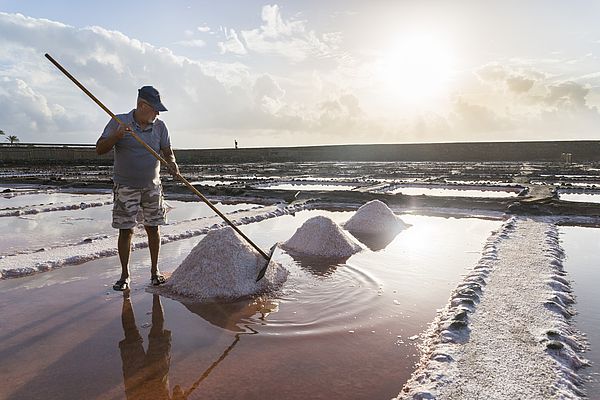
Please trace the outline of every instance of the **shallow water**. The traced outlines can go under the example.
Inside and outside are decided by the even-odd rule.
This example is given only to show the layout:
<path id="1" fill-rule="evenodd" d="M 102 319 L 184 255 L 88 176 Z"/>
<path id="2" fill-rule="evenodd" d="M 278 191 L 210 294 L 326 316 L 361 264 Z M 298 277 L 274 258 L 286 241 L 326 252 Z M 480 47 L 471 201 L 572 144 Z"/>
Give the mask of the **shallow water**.
<path id="1" fill-rule="evenodd" d="M 260 187 L 264 189 L 282 190 L 286 190 L 309 191 L 326 191 L 347 190 L 351 190 L 357 187 L 357 185 L 339 184 L 312 184 L 304 183 L 300 184 L 292 183 L 278 183 L 270 185 L 262 186 Z"/>
<path id="2" fill-rule="evenodd" d="M 600 203 L 600 194 L 582 193 L 574 193 L 559 191 L 559 197 L 561 200 L 579 202 Z"/>
<path id="3" fill-rule="evenodd" d="M 0 255 L 13 254 L 19 252 L 35 250 L 46 247 L 53 247 L 64 244 L 81 242 L 84 238 L 91 238 L 114 233 L 110 218 L 112 205 L 104 205 L 104 206 L 81 209 L 51 212 L 41 213 L 23 216 L 5 217 L 0 218 Z"/>
<path id="4" fill-rule="evenodd" d="M 0 373 L 10 385 L 0 386 L 0 399 L 88 399 L 137 398 L 163 398 L 179 386 L 191 399 L 258 398 L 318 399 L 343 398 L 355 399 L 389 398 L 396 395 L 413 370 L 417 355 L 415 336 L 422 332 L 435 315 L 435 310 L 445 305 L 451 292 L 466 271 L 474 266 L 490 231 L 499 227 L 502 221 L 467 218 L 462 219 L 406 215 L 403 219 L 412 226 L 393 237 L 365 241 L 370 247 L 343 262 L 331 264 L 305 258 L 294 260 L 279 250 L 274 257 L 290 269 L 290 277 L 280 292 L 272 296 L 232 304 L 188 305 L 166 298 L 155 298 L 143 290 L 149 275 L 149 257 L 146 249 L 132 252 L 133 286 L 129 301 L 109 287 L 119 274 L 117 257 L 111 257 L 28 277 L 0 282 L 0 309 L 3 319 L 0 329 Z M 320 211 L 302 211 L 293 216 L 284 216 L 241 227 L 258 245 L 266 249 L 276 241 L 285 241 L 307 219 L 315 215 L 325 215 L 341 223 L 352 214 Z M 202 237 L 165 244 L 160 252 L 163 271 L 172 271 Z M 143 375 L 154 370 L 159 379 Z"/>
<path id="5" fill-rule="evenodd" d="M 19 207 L 46 205 L 52 205 L 77 204 L 83 202 L 89 203 L 92 202 L 97 202 L 110 201 L 113 196 L 108 194 L 100 195 L 85 194 L 79 195 L 68 193 L 54 192 L 56 193 L 13 193 L 0 195 L 0 210 L 5 209 L 11 209 Z"/>
<path id="6" fill-rule="evenodd" d="M 234 182 L 234 181 L 213 180 L 212 180 L 201 180 L 199 181 L 195 181 L 189 182 L 193 185 L 214 186 L 221 185 L 228 185 Z"/>
<path id="7" fill-rule="evenodd" d="M 400 187 L 389 192 L 392 194 L 418 195 L 439 196 L 475 197 L 492 198 L 497 198 L 516 197 L 519 192 L 511 189 L 503 190 L 486 190 L 464 189 L 438 188 L 420 187 Z"/>
<path id="8" fill-rule="evenodd" d="M 598 328 L 600 324 L 600 296 L 598 290 L 600 282 L 600 229 L 596 228 L 576 227 L 560 227 L 560 236 L 566 255 L 564 266 L 573 282 L 573 287 L 576 298 L 575 306 L 578 313 L 575 319 L 577 328 L 582 332 L 586 333 L 590 349 L 583 355 L 592 362 L 592 366 L 582 371 L 588 379 L 584 387 L 590 399 L 600 399 L 600 332 Z"/>
<path id="9" fill-rule="evenodd" d="M 185 220 L 201 218 L 212 216 L 216 214 L 206 205 L 199 201 L 195 201 L 189 202 L 173 200 L 167 200 L 167 204 L 172 208 L 167 212 L 168 223 L 175 223 Z M 218 202 L 213 204 L 220 211 L 227 214 L 239 210 L 248 209 L 259 206 L 256 204 L 248 203 L 226 204 Z"/>
<path id="10" fill-rule="evenodd" d="M 104 206 L 70 210 L 49 212 L 20 216 L 0 218 L 0 255 L 4 255 L 52 247 L 78 243 L 87 238 L 95 238 L 106 235 L 114 235 L 118 232 L 111 227 L 112 203 Z M 170 208 L 167 214 L 168 223 L 176 223 L 185 220 L 215 215 L 213 211 L 204 204 L 199 202 L 188 202 L 169 200 L 167 202 Z M 242 209 L 248 209 L 257 205 L 248 203 L 230 204 L 215 203 L 215 205 L 220 211 L 227 213 Z"/>

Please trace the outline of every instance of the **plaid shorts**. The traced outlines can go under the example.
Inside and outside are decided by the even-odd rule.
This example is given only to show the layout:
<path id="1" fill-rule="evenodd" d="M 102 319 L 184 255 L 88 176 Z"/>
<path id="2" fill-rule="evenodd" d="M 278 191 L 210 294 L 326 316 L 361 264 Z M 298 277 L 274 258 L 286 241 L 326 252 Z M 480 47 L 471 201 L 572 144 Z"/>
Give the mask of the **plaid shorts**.
<path id="1" fill-rule="evenodd" d="M 138 222 L 142 222 L 146 226 L 156 226 L 166 224 L 166 210 L 162 188 L 162 184 L 154 185 L 144 188 L 134 188 L 119 184 L 114 184 L 113 191 L 113 218 L 112 227 L 118 229 L 131 229 L 136 226 Z M 139 219 L 138 213 L 142 211 Z"/>

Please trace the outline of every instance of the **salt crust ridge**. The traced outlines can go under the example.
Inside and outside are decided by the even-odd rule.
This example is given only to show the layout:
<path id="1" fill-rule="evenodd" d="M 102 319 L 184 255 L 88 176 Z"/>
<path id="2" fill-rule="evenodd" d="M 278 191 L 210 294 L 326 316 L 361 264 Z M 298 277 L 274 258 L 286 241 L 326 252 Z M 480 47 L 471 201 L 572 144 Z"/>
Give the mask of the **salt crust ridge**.
<path id="1" fill-rule="evenodd" d="M 495 325 L 494 321 L 508 316 L 495 315 L 494 303 L 514 300 L 494 297 L 489 284 L 497 270 L 502 270 L 509 261 L 498 257 L 499 249 L 503 255 L 506 247 L 519 246 L 520 237 L 512 237 L 517 229 L 526 231 L 534 223 L 544 238 L 539 241 L 542 248 L 540 257 L 530 254 L 545 272 L 532 277 L 527 275 L 526 268 L 515 271 L 507 271 L 514 277 L 514 282 L 507 281 L 504 275 L 499 276 L 503 280 L 493 282 L 496 290 L 499 285 L 509 286 L 519 282 L 532 289 L 540 300 L 534 305 L 540 315 L 531 314 L 526 324 L 526 337 L 532 346 L 536 362 L 532 363 L 534 368 L 541 364 L 549 366 L 548 384 L 534 389 L 547 390 L 550 398 L 561 399 L 579 399 L 584 395 L 580 388 L 582 381 L 576 371 L 589 363 L 578 354 L 586 349 L 587 344 L 584 335 L 577 331 L 570 322 L 571 316 L 575 314 L 573 307 L 574 299 L 570 285 L 563 268 L 564 252 L 560 245 L 558 230 L 548 219 L 537 219 L 535 223 L 519 217 L 513 217 L 489 237 L 482 252 L 482 256 L 475 267 L 454 290 L 446 306 L 438 311 L 435 319 L 421 336 L 423 340 L 419 346 L 421 357 L 416 369 L 396 399 L 468 399 L 484 397 L 488 399 L 532 398 L 523 393 L 523 388 L 517 386 L 520 382 L 504 381 L 503 371 L 496 371 L 511 349 L 505 348 L 505 354 L 498 354 L 493 358 L 486 352 L 476 348 L 469 354 L 470 339 L 474 339 L 472 329 L 480 329 L 479 319 Z M 522 334 L 518 326 L 514 326 L 509 337 L 492 335 L 491 339 L 504 347 L 514 333 Z M 530 378 L 530 370 L 519 371 L 530 366 L 516 363 L 506 367 L 516 370 L 526 380 Z M 473 379 L 473 375 L 489 373 L 495 369 L 496 373 L 483 379 Z M 468 363 L 473 361 L 485 367 L 487 371 L 467 371 L 479 368 Z M 492 297 L 491 307 L 483 307 L 479 304 L 487 298 Z M 507 396 L 504 392 L 513 390 L 517 397 Z M 515 260 L 526 265 L 527 260 Z M 480 316 L 477 312 L 491 315 Z"/>
<path id="2" fill-rule="evenodd" d="M 49 206 L 41 204 L 42 205 L 35 205 L 22 207 L 6 208 L 0 210 L 0 217 L 11 217 L 16 216 L 37 214 L 46 212 L 63 211 L 96 207 L 112 204 L 112 200 L 108 201 L 84 202 L 73 204 L 57 205 Z"/>
<path id="3" fill-rule="evenodd" d="M 18 254 L 7 256 L 0 256 L 0 279 L 21 277 L 47 271 L 69 265 L 81 264 L 98 258 L 114 256 L 118 254 L 115 236 L 102 236 L 96 240 L 86 241 L 24 254 Z M 161 240 L 162 244 L 206 234 L 212 230 L 228 225 L 217 216 L 199 218 L 161 227 Z M 259 207 L 227 213 L 228 216 L 238 216 L 237 219 L 229 218 L 235 225 L 244 225 L 283 215 L 290 214 L 312 207 L 310 203 L 302 202 L 284 207 L 280 205 Z M 137 241 L 132 244 L 132 250 L 149 247 L 147 241 Z"/>
<path id="4" fill-rule="evenodd" d="M 229 300 L 231 301 L 257 294 L 278 289 L 285 281 L 288 275 L 288 271 L 278 263 L 271 261 L 268 266 L 265 275 L 260 281 L 256 283 L 256 278 L 266 261 L 262 256 L 236 233 L 232 227 L 226 227 L 209 232 L 194 248 L 181 264 L 173 273 L 168 281 L 160 289 L 160 294 L 171 295 L 179 300 L 183 299 L 198 302 Z"/>
<path id="5" fill-rule="evenodd" d="M 446 182 L 445 184 L 433 183 L 423 183 L 415 184 L 415 182 L 390 182 L 378 184 L 369 191 L 376 193 L 388 193 L 404 187 L 417 187 L 441 189 L 464 189 L 481 190 L 504 191 L 508 189 L 516 189 L 523 190 L 523 185 L 516 183 L 505 182 L 501 184 L 494 184 L 490 181 L 486 184 L 458 183 Z"/>
<path id="6" fill-rule="evenodd" d="M 377 234 L 385 232 L 390 232 L 399 231 L 409 226 L 403 222 L 386 204 L 379 200 L 372 200 L 362 205 L 344 225 L 344 228 L 351 232 L 366 234 Z"/>
<path id="7" fill-rule="evenodd" d="M 283 249 L 305 255 L 311 255 L 332 258 L 339 258 L 348 257 L 362 250 L 362 247 L 351 237 L 347 234 L 331 219 L 323 216 L 315 216 L 305 221 L 296 231 L 293 236 L 281 245 Z"/>

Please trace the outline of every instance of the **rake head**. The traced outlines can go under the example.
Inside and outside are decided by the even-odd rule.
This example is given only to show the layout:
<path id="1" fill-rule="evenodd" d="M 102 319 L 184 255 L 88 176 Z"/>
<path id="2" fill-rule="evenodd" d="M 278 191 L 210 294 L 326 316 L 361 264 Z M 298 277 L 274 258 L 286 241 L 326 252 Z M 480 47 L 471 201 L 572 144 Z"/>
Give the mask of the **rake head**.
<path id="1" fill-rule="evenodd" d="M 274 253 L 279 243 L 275 243 L 270 249 L 270 251 L 268 255 L 268 258 L 263 268 L 260 270 L 258 275 L 256 279 L 256 282 L 260 281 L 264 276 L 273 256 Z"/>

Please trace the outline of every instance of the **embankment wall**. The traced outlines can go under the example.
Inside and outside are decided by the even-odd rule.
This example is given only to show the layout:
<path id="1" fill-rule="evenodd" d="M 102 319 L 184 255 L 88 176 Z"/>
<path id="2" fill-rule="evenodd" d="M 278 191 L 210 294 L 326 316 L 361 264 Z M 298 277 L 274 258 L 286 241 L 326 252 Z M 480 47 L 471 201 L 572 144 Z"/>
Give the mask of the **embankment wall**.
<path id="1" fill-rule="evenodd" d="M 600 161 L 600 141 L 540 141 L 536 142 L 493 142 L 459 143 L 393 144 L 316 146 L 226 149 L 174 149 L 179 163 L 192 163 L 196 164 L 213 163 L 280 162 L 335 161 L 518 161 L 561 161 L 562 153 L 571 153 L 573 162 Z M 32 144 L 23 143 L 16 145 L 0 145 L 0 163 L 24 165 L 41 164 L 110 164 L 112 160 L 112 152 L 101 156 L 96 155 L 93 145 Z"/>

